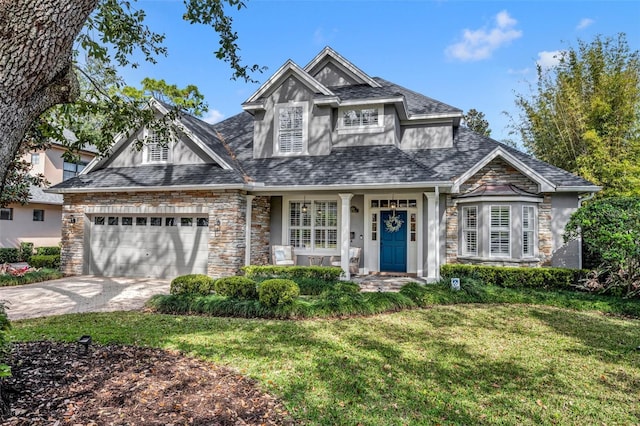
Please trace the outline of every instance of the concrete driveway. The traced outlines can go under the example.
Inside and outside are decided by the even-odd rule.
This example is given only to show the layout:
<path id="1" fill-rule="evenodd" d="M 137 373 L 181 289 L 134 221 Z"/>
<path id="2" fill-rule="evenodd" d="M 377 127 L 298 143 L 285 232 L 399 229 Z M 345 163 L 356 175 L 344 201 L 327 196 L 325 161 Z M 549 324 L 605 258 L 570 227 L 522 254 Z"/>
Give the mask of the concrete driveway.
<path id="1" fill-rule="evenodd" d="M 99 312 L 140 309 L 153 294 L 169 294 L 170 280 L 166 279 L 136 278 L 115 278 L 88 276 L 77 276 L 20 286 L 0 288 L 0 300 L 5 301 L 8 315 L 10 320 L 83 312 Z"/>

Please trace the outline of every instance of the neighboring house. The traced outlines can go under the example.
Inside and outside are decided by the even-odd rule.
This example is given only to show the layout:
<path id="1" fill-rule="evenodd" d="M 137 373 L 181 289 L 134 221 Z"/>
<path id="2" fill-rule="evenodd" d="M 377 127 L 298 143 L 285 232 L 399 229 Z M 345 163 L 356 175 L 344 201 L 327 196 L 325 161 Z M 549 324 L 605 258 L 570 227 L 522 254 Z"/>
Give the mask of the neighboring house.
<path id="1" fill-rule="evenodd" d="M 22 242 L 32 242 L 35 247 L 48 246 L 57 246 L 61 241 L 62 211 L 63 198 L 60 194 L 45 193 L 42 188 L 31 186 L 30 191 L 30 199 L 28 204 L 11 204 L 4 208 L 0 208 L 0 247 L 17 247 Z M 27 154 L 22 158 L 33 166 L 29 173 L 36 174 L 42 174 L 51 185 L 59 183 L 77 176 L 80 171 L 97 155 L 93 149 L 89 149 L 80 153 L 80 161 L 76 163 L 68 163 L 62 158 L 67 149 L 60 144 L 52 143 L 49 149 Z M 65 133 L 69 137 L 73 136 Z"/>
<path id="2" fill-rule="evenodd" d="M 578 245 L 562 243 L 563 228 L 582 198 L 600 189 L 587 181 L 460 126 L 463 111 L 379 78 L 372 78 L 328 47 L 303 68 L 289 60 L 242 105 L 245 111 L 213 126 L 186 114 L 177 123 L 182 129 L 178 139 L 165 146 L 151 141 L 141 152 L 131 149 L 132 141 L 148 130 L 141 129 L 117 141 L 108 157 L 94 160 L 78 177 L 61 183 L 52 190 L 64 196 L 62 254 L 63 272 L 77 274 L 172 277 L 188 273 L 206 273 L 215 277 L 237 274 L 243 265 L 270 263 L 270 245 L 294 245 L 299 264 L 308 264 L 309 256 L 341 257 L 341 264 L 349 278 L 349 246 L 362 247 L 359 273 L 392 272 L 437 279 L 442 263 L 462 263 L 503 265 L 528 265 L 580 266 Z M 158 102 L 152 103 L 160 113 L 167 110 Z"/>

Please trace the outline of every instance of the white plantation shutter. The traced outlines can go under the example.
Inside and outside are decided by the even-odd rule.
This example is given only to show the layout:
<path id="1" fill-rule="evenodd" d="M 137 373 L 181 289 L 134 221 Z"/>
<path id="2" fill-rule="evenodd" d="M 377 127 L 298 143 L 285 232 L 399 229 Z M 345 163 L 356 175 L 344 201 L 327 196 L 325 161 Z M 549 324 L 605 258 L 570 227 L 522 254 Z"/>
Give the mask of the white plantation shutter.
<path id="1" fill-rule="evenodd" d="M 535 210 L 533 206 L 523 206 L 522 215 L 522 235 L 523 239 L 522 244 L 522 253 L 524 257 L 534 256 L 534 241 L 535 219 Z"/>
<path id="2" fill-rule="evenodd" d="M 492 256 L 509 256 L 510 252 L 510 206 L 491 206 L 491 213 L 490 252 Z"/>
<path id="3" fill-rule="evenodd" d="M 161 144 L 160 135 L 150 130 L 148 132 L 146 148 L 147 146 L 147 162 L 167 162 L 169 155 L 169 150 L 168 146 L 162 146 Z"/>
<path id="4" fill-rule="evenodd" d="M 279 109 L 279 153 L 296 153 L 303 152 L 304 148 L 303 133 L 303 124 L 304 118 L 302 106 L 286 106 Z"/>
<path id="5" fill-rule="evenodd" d="M 463 221 L 462 225 L 464 242 L 463 249 L 463 254 L 468 255 L 477 255 L 478 244 L 477 239 L 478 228 L 477 211 L 477 206 L 471 207 L 463 207 Z"/>

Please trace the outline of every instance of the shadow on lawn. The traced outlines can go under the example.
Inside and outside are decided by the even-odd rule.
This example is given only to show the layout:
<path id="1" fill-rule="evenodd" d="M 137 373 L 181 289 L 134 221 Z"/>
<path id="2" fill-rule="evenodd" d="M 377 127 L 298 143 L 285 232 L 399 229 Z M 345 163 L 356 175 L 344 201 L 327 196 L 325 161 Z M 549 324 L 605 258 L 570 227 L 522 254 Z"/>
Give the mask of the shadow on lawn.
<path id="1" fill-rule="evenodd" d="M 283 398 L 296 416 L 321 424 L 469 424 L 488 423 L 505 422 L 544 424 L 554 422 L 554 411 L 567 421 L 605 421 L 607 414 L 596 388 L 589 394 L 580 396 L 579 408 L 563 407 L 564 402 L 573 399 L 584 383 L 576 383 L 566 369 L 576 368 L 575 360 L 568 366 L 545 358 L 545 348 L 535 346 L 559 338 L 549 333 L 550 329 L 579 343 L 564 339 L 567 349 L 583 357 L 630 362 L 621 343 L 640 338 L 637 321 L 626 321 L 559 309 L 494 305 L 457 305 L 349 320 L 285 321 L 154 315 L 134 313 L 98 314 L 57 317 L 28 323 L 34 336 L 39 336 L 38 324 L 61 333 L 56 337 L 71 340 L 82 334 L 93 334 L 96 341 L 168 347 L 234 367 L 252 376 Z M 608 386 L 617 393 L 605 397 L 605 404 L 626 407 L 629 403 L 621 392 L 631 395 L 640 381 L 636 365 L 631 373 L 622 369 L 610 372 L 611 384 L 588 382 L 589 386 Z M 512 353 L 502 356 L 489 345 L 505 344 Z M 566 349 L 562 345 L 553 355 L 559 358 Z M 517 347 L 520 341 L 531 342 L 532 347 Z M 540 400 L 549 405 L 549 410 L 542 409 Z M 496 336 L 504 341 L 493 341 Z"/>

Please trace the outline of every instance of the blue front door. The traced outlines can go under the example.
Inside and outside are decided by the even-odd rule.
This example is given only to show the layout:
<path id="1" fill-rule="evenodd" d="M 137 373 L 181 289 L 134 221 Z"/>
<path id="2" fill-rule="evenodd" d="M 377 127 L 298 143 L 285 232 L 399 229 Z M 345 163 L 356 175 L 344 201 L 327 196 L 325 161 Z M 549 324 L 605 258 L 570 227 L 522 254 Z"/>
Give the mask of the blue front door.
<path id="1" fill-rule="evenodd" d="M 391 211 L 381 211 L 381 222 L 380 261 L 380 270 L 383 272 L 406 272 L 407 268 L 407 211 L 396 211 L 395 214 Z"/>

